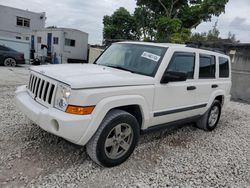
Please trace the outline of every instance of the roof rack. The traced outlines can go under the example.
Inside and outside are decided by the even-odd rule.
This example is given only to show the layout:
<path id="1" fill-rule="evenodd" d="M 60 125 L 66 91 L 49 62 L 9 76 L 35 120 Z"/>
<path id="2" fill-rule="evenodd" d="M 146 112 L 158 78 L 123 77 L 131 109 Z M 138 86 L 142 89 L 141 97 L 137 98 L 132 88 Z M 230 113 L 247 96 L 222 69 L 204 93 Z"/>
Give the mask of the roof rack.
<path id="1" fill-rule="evenodd" d="M 204 46 L 200 44 L 196 44 L 190 43 L 192 44 L 187 43 L 186 46 L 187 47 L 195 48 L 199 49 L 206 50 L 219 53 L 224 54 L 226 54 L 224 50 L 223 52 L 223 49 L 217 48 L 213 48 Z"/>

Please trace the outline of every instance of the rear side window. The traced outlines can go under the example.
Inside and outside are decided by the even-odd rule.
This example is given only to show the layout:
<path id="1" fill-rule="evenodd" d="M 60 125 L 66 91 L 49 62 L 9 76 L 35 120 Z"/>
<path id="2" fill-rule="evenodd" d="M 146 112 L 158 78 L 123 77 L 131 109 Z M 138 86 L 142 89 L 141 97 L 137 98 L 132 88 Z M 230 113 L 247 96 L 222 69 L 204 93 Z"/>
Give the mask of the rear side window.
<path id="1" fill-rule="evenodd" d="M 193 53 L 186 53 L 178 52 L 173 55 L 173 56 L 169 66 L 168 67 L 167 71 L 170 72 L 180 72 L 187 73 L 188 75 L 188 79 L 193 79 L 194 75 L 195 59 L 195 54 Z"/>
<path id="2" fill-rule="evenodd" d="M 219 77 L 222 78 L 228 78 L 229 76 L 229 60 L 227 58 L 219 57 Z"/>
<path id="3" fill-rule="evenodd" d="M 215 72 L 216 68 L 215 61 L 215 56 L 205 55 L 200 55 L 200 64 L 199 77 L 200 79 L 204 79 L 215 78 Z"/>

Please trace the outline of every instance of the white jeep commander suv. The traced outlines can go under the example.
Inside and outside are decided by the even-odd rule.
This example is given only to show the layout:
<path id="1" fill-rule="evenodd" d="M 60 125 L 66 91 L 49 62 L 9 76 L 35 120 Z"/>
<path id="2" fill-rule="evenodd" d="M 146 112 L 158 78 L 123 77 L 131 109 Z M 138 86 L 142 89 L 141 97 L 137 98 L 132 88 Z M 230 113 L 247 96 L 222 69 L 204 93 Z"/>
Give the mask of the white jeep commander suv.
<path id="1" fill-rule="evenodd" d="M 16 103 L 20 110 L 43 129 L 78 145 L 86 145 L 88 155 L 97 163 L 103 166 L 110 167 L 121 164 L 130 156 L 138 142 L 140 133 L 172 125 L 190 122 L 195 122 L 198 127 L 207 131 L 211 131 L 216 127 L 220 117 L 222 106 L 230 100 L 231 76 L 231 67 L 229 57 L 217 52 L 188 47 L 184 45 L 164 44 L 133 42 L 114 43 L 98 58 L 94 64 L 60 65 L 54 65 L 35 67 L 30 68 L 30 79 L 28 85 L 19 87 L 16 92 Z"/>

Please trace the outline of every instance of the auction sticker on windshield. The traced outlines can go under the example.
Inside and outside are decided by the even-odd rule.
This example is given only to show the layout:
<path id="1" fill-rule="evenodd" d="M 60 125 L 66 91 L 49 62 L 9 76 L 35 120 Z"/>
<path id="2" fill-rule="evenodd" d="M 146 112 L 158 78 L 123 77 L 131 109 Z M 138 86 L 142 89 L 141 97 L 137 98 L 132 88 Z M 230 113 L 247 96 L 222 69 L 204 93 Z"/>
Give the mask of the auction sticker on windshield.
<path id="1" fill-rule="evenodd" d="M 151 60 L 152 60 L 156 62 L 158 62 L 160 60 L 161 56 L 158 56 L 158 55 L 147 52 L 142 52 L 144 53 L 140 56 Z"/>

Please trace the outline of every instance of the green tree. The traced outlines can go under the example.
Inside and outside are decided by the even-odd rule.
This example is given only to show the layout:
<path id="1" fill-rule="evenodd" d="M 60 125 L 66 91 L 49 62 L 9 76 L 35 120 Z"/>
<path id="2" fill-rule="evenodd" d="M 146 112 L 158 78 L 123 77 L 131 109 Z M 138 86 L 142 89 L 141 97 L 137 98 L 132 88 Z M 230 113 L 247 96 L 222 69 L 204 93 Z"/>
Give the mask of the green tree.
<path id="1" fill-rule="evenodd" d="M 121 8 L 114 12 L 113 16 L 105 16 L 103 21 L 104 25 L 104 39 L 118 39 L 137 40 L 167 42 L 173 42 L 184 43 L 190 40 L 191 34 L 191 30 L 199 25 L 202 21 L 211 21 L 212 16 L 218 16 L 225 11 L 225 5 L 229 0 L 137 0 L 137 8 L 132 16 L 125 8 Z M 214 33 L 209 33 L 209 37 L 214 37 Z"/>
<path id="2" fill-rule="evenodd" d="M 211 41 L 209 42 L 213 41 L 217 41 L 221 40 L 220 36 L 219 38 L 220 32 L 217 27 L 218 27 L 218 22 L 217 20 L 211 30 L 209 30 L 207 34 L 206 32 L 200 33 L 195 33 L 191 36 L 190 41 L 193 42 L 200 42 Z"/>
<path id="3" fill-rule="evenodd" d="M 134 14 L 135 22 L 137 29 L 136 28 L 137 34 L 137 35 L 141 37 L 139 38 L 145 41 L 151 41 L 155 40 L 156 35 L 156 31 L 154 15 L 146 6 L 141 6 L 136 8 Z"/>
<path id="4" fill-rule="evenodd" d="M 178 41 L 183 42 L 191 36 L 187 34 L 191 34 L 191 29 L 196 27 L 203 21 L 210 21 L 212 16 L 219 16 L 225 10 L 225 6 L 228 0 L 219 0 L 221 1 L 215 0 L 137 0 L 137 7 L 144 7 L 148 9 L 153 15 L 155 26 L 156 31 L 157 35 L 156 39 L 159 41 L 166 41 L 170 43 L 173 38 L 179 38 Z M 189 32 L 186 31 L 190 30 Z"/>
<path id="5" fill-rule="evenodd" d="M 213 42 L 217 43 L 225 41 L 230 43 L 239 43 L 240 41 L 236 39 L 236 36 L 230 32 L 229 31 L 227 39 L 224 39 L 220 38 L 220 32 L 218 28 L 218 21 L 216 21 L 212 29 L 208 31 L 208 33 L 205 32 L 201 33 L 195 33 L 191 36 L 189 41 L 187 42 Z"/>
<path id="6" fill-rule="evenodd" d="M 240 41 L 236 39 L 236 35 L 230 32 L 228 34 L 228 40 L 229 40 L 233 43 L 240 43 Z"/>
<path id="7" fill-rule="evenodd" d="M 211 31 L 210 29 L 207 35 L 207 40 L 211 41 L 215 41 L 221 39 L 219 38 L 220 32 L 217 27 L 218 25 L 218 21 L 216 21 L 214 26 L 213 27 Z"/>
<path id="8" fill-rule="evenodd" d="M 203 33 L 193 33 L 191 37 L 190 38 L 190 42 L 202 42 L 207 41 L 207 33 L 205 32 L 201 32 Z"/>
<path id="9" fill-rule="evenodd" d="M 104 26 L 103 35 L 104 40 L 124 39 L 127 40 L 135 40 L 139 38 L 137 35 L 135 21 L 134 17 L 124 8 L 122 7 L 117 10 L 110 16 L 104 16 L 103 21 Z"/>

